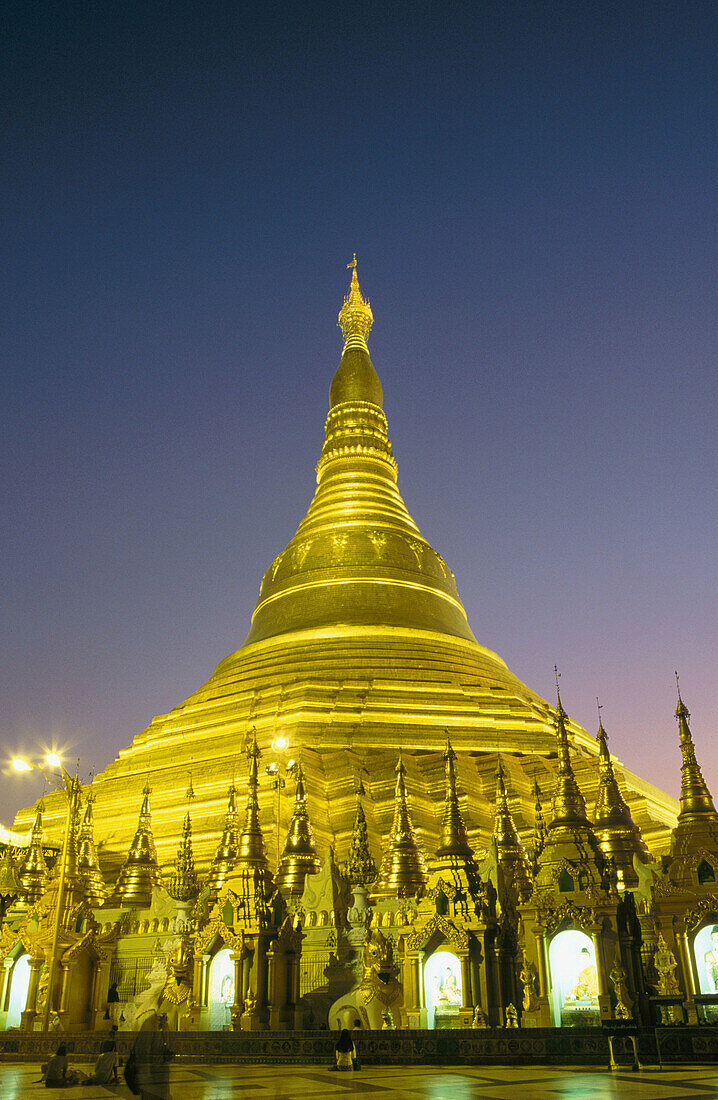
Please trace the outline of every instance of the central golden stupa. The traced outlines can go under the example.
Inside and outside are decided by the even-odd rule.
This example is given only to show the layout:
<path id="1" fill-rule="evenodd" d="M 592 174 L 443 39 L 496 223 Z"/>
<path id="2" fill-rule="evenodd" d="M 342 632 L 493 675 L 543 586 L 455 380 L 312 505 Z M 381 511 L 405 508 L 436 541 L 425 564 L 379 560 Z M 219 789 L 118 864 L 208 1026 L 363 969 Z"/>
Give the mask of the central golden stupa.
<path id="1" fill-rule="evenodd" d="M 225 817 L 229 784 L 246 782 L 244 762 L 235 767 L 254 728 L 265 765 L 279 757 L 272 746 L 285 737 L 292 757 L 301 759 L 310 818 L 320 853 L 331 843 L 340 861 L 348 856 L 358 780 L 363 783 L 371 846 L 377 862 L 391 824 L 397 751 L 402 748 L 412 815 L 420 842 L 432 853 L 439 842 L 444 796 L 444 748 L 448 731 L 454 751 L 462 809 L 473 849 L 485 848 L 494 824 L 496 753 L 500 747 L 511 809 L 521 832 L 530 836 L 534 825 L 535 781 L 548 797 L 554 789 L 556 710 L 517 679 L 498 655 L 476 642 L 449 566 L 421 535 L 397 488 L 397 471 L 383 410 L 383 390 L 366 346 L 374 315 L 361 292 L 354 260 L 350 288 L 338 317 L 345 346 L 331 385 L 325 437 L 317 468 L 317 490 L 297 533 L 265 572 L 246 643 L 220 663 L 208 681 L 168 715 L 156 717 L 94 782 L 96 835 L 105 877 L 112 880 L 128 853 L 148 777 L 152 788 L 152 828 L 161 865 L 173 862 L 180 838 L 189 770 L 197 797 L 191 813 L 198 870 L 206 870 L 217 848 Z M 615 763 L 631 810 L 650 849 L 664 850 L 676 813 L 675 801 Z M 260 817 L 272 862 L 285 838 L 294 803 L 291 781 L 279 799 L 268 778 L 260 787 Z M 598 743 L 580 726 L 567 720 L 577 776 L 590 804 L 599 788 Z M 60 800 L 47 800 L 45 828 L 60 831 L 65 811 Z M 18 825 L 30 826 L 30 810 L 19 815 Z"/>

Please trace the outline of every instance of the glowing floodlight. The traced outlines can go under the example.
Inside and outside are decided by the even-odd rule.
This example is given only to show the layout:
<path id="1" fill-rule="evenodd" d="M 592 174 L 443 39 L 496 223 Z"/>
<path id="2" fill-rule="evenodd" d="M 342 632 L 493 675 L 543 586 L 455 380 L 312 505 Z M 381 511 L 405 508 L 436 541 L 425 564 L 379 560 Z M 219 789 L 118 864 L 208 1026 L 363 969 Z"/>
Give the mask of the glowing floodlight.
<path id="1" fill-rule="evenodd" d="M 18 758 L 13 761 L 13 766 L 16 771 L 21 772 L 28 772 L 32 770 L 32 766 L 24 760 L 20 758 Z"/>
<path id="2" fill-rule="evenodd" d="M 54 752 L 49 752 L 46 757 L 46 762 L 50 765 L 54 767 L 61 767 L 61 760 L 58 754 Z"/>
<path id="3" fill-rule="evenodd" d="M 288 747 L 288 739 L 283 736 L 278 736 L 272 743 L 272 747 L 274 751 L 280 752 L 284 752 Z"/>

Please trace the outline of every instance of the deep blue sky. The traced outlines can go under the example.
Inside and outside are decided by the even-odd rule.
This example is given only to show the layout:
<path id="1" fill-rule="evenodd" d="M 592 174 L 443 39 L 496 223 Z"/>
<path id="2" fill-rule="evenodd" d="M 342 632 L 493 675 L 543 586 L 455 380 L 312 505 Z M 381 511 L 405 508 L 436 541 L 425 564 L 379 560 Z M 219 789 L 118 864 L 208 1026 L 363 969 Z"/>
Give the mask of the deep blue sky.
<path id="1" fill-rule="evenodd" d="M 423 532 L 454 569 L 474 633 L 533 688 L 553 698 L 552 663 L 559 662 L 566 709 L 593 732 L 598 693 L 613 751 L 643 775 L 676 793 L 680 780 L 673 669 L 678 667 L 701 762 L 717 796 L 716 478 L 718 14 L 715 3 L 258 4 L 24 3 L 3 8 L 0 65 L 3 119 L 1 270 L 2 635 L 0 735 L 7 757 L 53 741 L 100 769 L 154 716 L 181 702 L 245 636 L 262 573 L 293 533 L 311 497 L 331 378 L 342 347 L 336 323 L 353 250 L 376 318 L 369 346 L 382 382 L 403 495 Z M 31 779 L 0 777 L 0 821 L 40 793 Z"/>

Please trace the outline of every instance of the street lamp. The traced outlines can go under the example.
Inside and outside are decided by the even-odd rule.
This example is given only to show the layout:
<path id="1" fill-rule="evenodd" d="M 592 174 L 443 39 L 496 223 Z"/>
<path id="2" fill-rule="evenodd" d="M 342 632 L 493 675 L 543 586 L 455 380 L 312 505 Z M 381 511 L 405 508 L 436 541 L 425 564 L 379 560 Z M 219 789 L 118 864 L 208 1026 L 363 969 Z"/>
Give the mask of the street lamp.
<path id="1" fill-rule="evenodd" d="M 281 850 L 280 833 L 281 791 L 286 785 L 286 776 L 294 776 L 298 766 L 296 761 L 292 759 L 288 760 L 285 765 L 281 759 L 279 761 L 275 760 L 267 764 L 265 769 L 266 773 L 271 779 L 271 788 L 277 792 L 277 805 L 276 809 L 277 819 L 277 836 L 276 845 L 277 857 L 276 862 L 277 870 L 279 869 Z M 289 740 L 283 736 L 278 736 L 272 742 L 272 750 L 281 756 L 289 749 Z"/>
<path id="2" fill-rule="evenodd" d="M 54 917 L 50 956 L 48 966 L 48 980 L 42 1027 L 42 1031 L 48 1031 L 51 1008 L 57 949 L 64 897 L 65 879 L 69 848 L 81 789 L 78 773 L 73 778 L 63 766 L 60 756 L 53 751 L 46 755 L 45 761 L 50 767 L 59 769 L 59 773 L 55 771 L 49 771 L 37 764 L 32 764 L 21 758 L 13 760 L 13 767 L 19 772 L 28 772 L 36 770 L 65 790 L 68 802 L 66 825 L 62 851 L 59 881 Z"/>

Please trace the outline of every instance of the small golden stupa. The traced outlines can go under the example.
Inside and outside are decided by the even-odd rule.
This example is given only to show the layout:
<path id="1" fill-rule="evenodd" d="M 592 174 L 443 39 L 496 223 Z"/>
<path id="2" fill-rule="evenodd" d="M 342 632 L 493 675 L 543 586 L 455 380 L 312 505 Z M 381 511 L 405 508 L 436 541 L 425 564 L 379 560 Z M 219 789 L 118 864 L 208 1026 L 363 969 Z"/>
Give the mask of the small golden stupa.
<path id="1" fill-rule="evenodd" d="M 474 852 L 486 849 L 493 831 L 497 745 L 508 768 L 512 812 L 520 842 L 530 845 L 534 827 L 534 784 L 553 790 L 558 750 L 562 774 L 570 742 L 575 775 L 591 806 L 597 800 L 601 773 L 597 741 L 564 714 L 558 747 L 555 733 L 556 709 L 523 684 L 471 631 L 450 565 L 423 537 L 400 495 L 379 380 L 366 345 L 374 314 L 360 287 L 354 258 L 350 288 L 337 318 L 345 343 L 330 389 L 325 435 L 316 470 L 316 492 L 295 534 L 265 570 L 246 643 L 221 661 L 207 682 L 169 713 L 155 718 L 93 782 L 95 838 L 107 883 L 115 882 L 124 863 L 118 891 L 127 905 L 159 879 L 158 863 L 168 876 L 182 841 L 186 775 L 192 769 L 196 794 L 192 814 L 192 851 L 200 879 L 214 862 L 213 887 L 223 882 L 239 843 L 235 791 L 227 792 L 239 755 L 255 744 L 269 763 L 280 736 L 303 765 L 297 799 L 277 797 L 254 766 L 243 849 L 248 865 L 263 861 L 254 827 L 260 821 L 269 852 L 285 852 L 289 822 L 304 846 L 302 871 L 332 844 L 339 862 L 349 858 L 356 817 L 356 776 L 362 775 L 370 857 L 381 867 L 395 813 L 394 768 L 401 760 L 397 812 L 410 815 L 418 851 L 412 877 L 424 877 L 424 858 L 467 838 Z M 622 799 L 651 850 L 665 851 L 677 808 L 675 801 L 631 773 L 614 758 L 608 762 L 621 783 Z M 44 830 L 60 836 L 66 810 L 62 797 L 47 797 Z M 148 773 L 154 789 L 152 825 L 143 811 L 135 839 L 137 806 Z M 467 834 L 443 819 L 447 765 L 453 792 L 452 815 L 459 813 Z M 280 872 L 280 883 L 291 870 L 291 890 L 298 890 L 301 876 L 297 861 Z M 33 810 L 18 814 L 17 829 L 31 827 Z M 448 736 L 452 747 L 448 765 L 444 749 Z"/>

